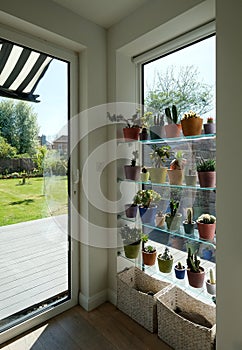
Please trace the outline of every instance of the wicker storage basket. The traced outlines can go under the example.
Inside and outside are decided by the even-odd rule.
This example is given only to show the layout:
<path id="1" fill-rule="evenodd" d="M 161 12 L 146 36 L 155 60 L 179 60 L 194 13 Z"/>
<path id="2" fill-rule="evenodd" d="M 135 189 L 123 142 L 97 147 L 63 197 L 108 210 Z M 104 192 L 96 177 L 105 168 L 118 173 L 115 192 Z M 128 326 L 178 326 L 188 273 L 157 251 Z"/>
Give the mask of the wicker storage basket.
<path id="1" fill-rule="evenodd" d="M 156 296 L 159 291 L 171 284 L 156 279 L 148 275 L 136 267 L 131 267 L 131 268 L 117 274 L 117 308 L 128 315 L 137 322 L 148 330 L 153 333 L 157 332 L 157 300 Z M 146 294 L 150 291 L 155 292 L 154 296 Z"/>
<path id="2" fill-rule="evenodd" d="M 173 285 L 164 290 L 164 292 L 160 292 L 157 298 L 158 333 L 158 337 L 160 338 L 169 345 L 176 350 L 210 350 L 214 348 L 214 345 L 216 333 L 216 310 L 215 306 L 206 304 L 194 298 L 181 289 Z M 175 311 L 177 307 L 184 311 L 189 312 L 197 313 L 203 316 L 212 324 L 211 329 L 192 322 L 176 313 Z"/>

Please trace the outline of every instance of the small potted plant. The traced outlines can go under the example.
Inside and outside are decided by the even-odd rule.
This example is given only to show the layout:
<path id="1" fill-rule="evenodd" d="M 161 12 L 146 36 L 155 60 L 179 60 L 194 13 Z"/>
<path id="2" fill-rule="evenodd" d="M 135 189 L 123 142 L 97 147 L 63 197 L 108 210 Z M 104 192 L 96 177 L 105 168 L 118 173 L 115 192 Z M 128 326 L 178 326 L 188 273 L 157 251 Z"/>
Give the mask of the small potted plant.
<path id="1" fill-rule="evenodd" d="M 166 273 L 170 273 L 172 269 L 173 263 L 173 257 L 170 252 L 167 246 L 162 254 L 160 253 L 157 258 L 158 260 L 158 264 L 160 272 Z"/>
<path id="2" fill-rule="evenodd" d="M 192 208 L 188 208 L 187 211 L 187 216 L 185 220 L 183 222 L 184 232 L 187 234 L 194 234 L 194 231 L 196 223 L 197 222 L 193 221 L 193 212 Z"/>
<path id="3" fill-rule="evenodd" d="M 125 225 L 121 228 L 120 232 L 124 247 L 125 256 L 128 258 L 133 259 L 137 258 L 138 255 L 140 250 L 140 246 L 142 234 L 142 230 L 135 227 L 131 227 L 127 225 Z"/>
<path id="4" fill-rule="evenodd" d="M 130 118 L 126 118 L 121 114 L 117 115 L 115 114 L 111 115 L 108 111 L 107 113 L 107 117 L 111 122 L 115 122 L 119 123 L 121 122 L 126 123 L 126 125 L 123 129 L 123 135 L 126 141 L 129 141 L 138 140 L 141 127 L 141 123 L 139 115 L 139 111 L 137 110 L 135 114 Z"/>
<path id="5" fill-rule="evenodd" d="M 209 273 L 210 279 L 207 280 L 206 283 L 207 292 L 212 295 L 215 295 L 216 293 L 216 281 L 214 275 L 213 269 L 211 268 L 210 267 Z"/>
<path id="6" fill-rule="evenodd" d="M 214 159 L 208 158 L 210 159 L 205 159 L 201 158 L 197 163 L 197 168 L 198 176 L 200 187 L 206 188 L 209 187 L 215 187 L 216 185 L 216 160 Z"/>
<path id="7" fill-rule="evenodd" d="M 143 166 L 141 169 L 141 172 L 140 177 L 142 182 L 148 182 L 149 180 L 150 174 L 147 168 L 148 167 Z"/>
<path id="8" fill-rule="evenodd" d="M 216 227 L 216 217 L 212 215 L 207 213 L 208 214 L 203 214 L 199 216 L 196 222 L 197 222 L 197 226 L 200 238 L 206 240 L 213 241 L 215 235 Z"/>
<path id="9" fill-rule="evenodd" d="M 205 274 L 204 268 L 200 266 L 200 261 L 197 256 L 197 253 L 192 254 L 190 248 L 188 248 L 187 267 L 187 273 L 189 285 L 195 288 L 202 288 L 204 282 Z"/>
<path id="10" fill-rule="evenodd" d="M 141 167 L 136 165 L 136 161 L 137 161 L 139 155 L 137 150 L 132 152 L 133 157 L 131 160 L 131 165 L 124 165 L 125 175 L 126 179 L 137 181 L 139 180 L 140 176 L 140 171 Z"/>
<path id="11" fill-rule="evenodd" d="M 165 125 L 165 127 L 166 137 L 169 138 L 180 137 L 181 131 L 181 125 L 178 121 L 178 114 L 177 107 L 174 105 L 173 104 L 171 110 L 170 107 L 165 108 L 165 114 L 167 118 L 167 123 L 169 124 Z"/>
<path id="12" fill-rule="evenodd" d="M 170 212 L 165 215 L 165 219 L 167 226 L 168 230 L 177 231 L 179 231 L 182 220 L 182 214 L 177 212 L 178 209 L 180 204 L 178 200 L 171 199 L 169 206 L 170 206 Z"/>
<path id="13" fill-rule="evenodd" d="M 183 266 L 181 262 L 178 262 L 177 265 L 175 265 L 174 269 L 176 278 L 179 279 L 184 279 L 185 275 L 185 270 L 186 272 L 185 266 Z"/>
<path id="14" fill-rule="evenodd" d="M 175 153 L 175 157 L 170 164 L 170 169 L 167 170 L 170 184 L 173 185 L 182 185 L 183 181 L 183 171 L 186 161 L 183 157 L 183 155 L 182 151 L 178 151 Z"/>
<path id="15" fill-rule="evenodd" d="M 207 134 L 215 134 L 216 132 L 216 124 L 214 122 L 214 118 L 212 117 L 208 117 L 207 119 L 207 123 L 204 123 L 204 133 Z"/>
<path id="16" fill-rule="evenodd" d="M 152 145 L 152 151 L 150 154 L 150 158 L 153 164 L 153 167 L 149 168 L 151 182 L 156 183 L 165 183 L 166 179 L 167 171 L 168 168 L 165 165 L 166 159 L 170 158 L 170 151 L 171 147 L 167 145 L 168 146 L 163 146 L 159 147 L 156 145 Z"/>
<path id="17" fill-rule="evenodd" d="M 149 189 L 145 190 L 139 190 L 134 197 L 133 201 L 139 205 L 139 211 L 142 222 L 142 223 L 151 224 L 149 225 L 155 226 L 155 216 L 157 211 L 157 207 L 156 203 L 158 203 L 159 202 L 161 198 L 160 194 L 153 190 Z"/>
<path id="18" fill-rule="evenodd" d="M 200 135 L 202 131 L 203 121 L 203 119 L 195 112 L 191 110 L 190 111 L 184 114 L 181 120 L 182 131 L 184 136 L 189 136 Z"/>
<path id="19" fill-rule="evenodd" d="M 152 266 L 155 264 L 157 252 L 156 249 L 156 247 L 152 245 L 146 245 L 144 244 L 148 242 L 148 235 L 143 235 L 142 238 L 142 250 L 143 264 L 148 266 Z"/>

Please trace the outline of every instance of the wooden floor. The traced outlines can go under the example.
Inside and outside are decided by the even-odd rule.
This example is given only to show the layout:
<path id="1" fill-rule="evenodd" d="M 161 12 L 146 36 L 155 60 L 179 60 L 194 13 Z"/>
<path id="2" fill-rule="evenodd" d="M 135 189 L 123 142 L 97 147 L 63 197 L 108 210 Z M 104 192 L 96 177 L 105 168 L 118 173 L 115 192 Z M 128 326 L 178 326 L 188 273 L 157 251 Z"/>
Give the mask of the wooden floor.
<path id="1" fill-rule="evenodd" d="M 50 320 L 46 323 L 34 329 L 30 332 L 21 336 L 9 343 L 1 345 L 0 349 L 7 350 L 77 350 L 83 349 L 88 350 L 157 350 L 170 350 L 171 348 L 160 340 L 156 334 L 152 334 L 123 313 L 119 311 L 116 307 L 109 303 L 105 303 L 89 313 L 77 306 L 62 314 Z"/>

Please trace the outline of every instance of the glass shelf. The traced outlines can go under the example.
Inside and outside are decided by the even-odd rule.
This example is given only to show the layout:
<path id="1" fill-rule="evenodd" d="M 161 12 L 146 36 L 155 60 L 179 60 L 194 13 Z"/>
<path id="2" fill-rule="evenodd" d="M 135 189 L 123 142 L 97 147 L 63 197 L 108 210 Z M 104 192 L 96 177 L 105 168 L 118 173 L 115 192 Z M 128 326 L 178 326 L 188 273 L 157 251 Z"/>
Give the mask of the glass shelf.
<path id="1" fill-rule="evenodd" d="M 187 239 L 187 241 L 190 241 L 208 245 L 209 246 L 212 248 L 216 249 L 216 239 L 215 237 L 214 241 L 203 240 L 199 238 L 198 230 L 196 229 L 194 230 L 194 234 L 186 234 L 184 231 L 184 230 L 183 226 L 180 226 L 180 232 L 174 231 L 169 230 L 164 227 L 160 227 L 142 223 L 142 226 L 152 230 L 154 230 L 158 231 L 162 233 L 168 234 L 175 237 L 179 237 L 185 239 Z M 135 219 L 126 217 L 127 216 L 122 215 L 121 214 L 120 219 L 134 223 L 138 220 Z"/>
<path id="2" fill-rule="evenodd" d="M 214 139 L 216 138 L 216 134 L 199 134 L 201 135 L 189 136 L 183 136 L 172 138 L 167 138 L 144 140 L 130 140 L 128 141 L 124 139 L 118 139 L 117 141 L 118 145 L 120 143 L 125 143 L 129 144 L 131 143 L 135 143 L 140 142 L 138 143 L 146 144 L 163 143 L 179 142 L 196 141 L 200 141 L 210 139 Z"/>
<path id="3" fill-rule="evenodd" d="M 126 182 L 138 184 L 143 185 L 149 185 L 163 187 L 187 189 L 202 191 L 212 191 L 216 192 L 216 187 L 206 187 L 194 186 L 180 185 L 172 185 L 169 183 L 168 182 L 164 183 L 154 183 L 150 181 L 147 182 L 137 181 L 126 179 L 122 179 L 118 178 L 117 181 L 120 182 Z"/>
<path id="4" fill-rule="evenodd" d="M 186 261 L 187 253 L 179 251 L 175 249 L 169 248 L 172 255 L 174 259 L 172 271 L 169 273 L 164 273 L 160 272 L 158 265 L 157 259 L 156 257 L 156 262 L 154 266 L 149 266 L 142 264 L 141 252 L 140 250 L 139 256 L 135 259 L 130 259 L 126 257 L 123 249 L 119 250 L 118 256 L 123 259 L 129 264 L 132 263 L 139 268 L 149 275 L 157 279 L 170 283 L 177 285 L 179 287 L 195 298 L 196 298 L 204 302 L 209 304 L 214 305 L 212 299 L 212 295 L 208 294 L 206 288 L 206 281 L 208 278 L 209 268 L 215 268 L 215 263 L 205 261 L 201 259 L 201 266 L 203 266 L 205 270 L 206 275 L 205 276 L 204 284 L 202 288 L 194 288 L 189 285 L 188 280 L 186 274 L 184 279 L 180 280 L 175 277 L 174 267 L 180 260 L 185 267 L 186 265 Z M 164 245 L 159 245 L 161 246 L 156 246 L 157 251 L 157 255 L 163 251 L 165 247 Z"/>

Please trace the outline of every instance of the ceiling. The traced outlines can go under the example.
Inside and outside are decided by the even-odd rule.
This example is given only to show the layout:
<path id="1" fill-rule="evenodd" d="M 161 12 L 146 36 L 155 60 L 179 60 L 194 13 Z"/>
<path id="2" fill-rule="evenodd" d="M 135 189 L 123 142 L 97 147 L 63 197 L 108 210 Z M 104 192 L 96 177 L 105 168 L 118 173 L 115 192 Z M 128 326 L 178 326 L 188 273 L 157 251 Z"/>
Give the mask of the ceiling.
<path id="1" fill-rule="evenodd" d="M 89 20 L 107 29 L 120 21 L 128 15 L 136 10 L 150 0 L 51 0 L 56 3 Z"/>

